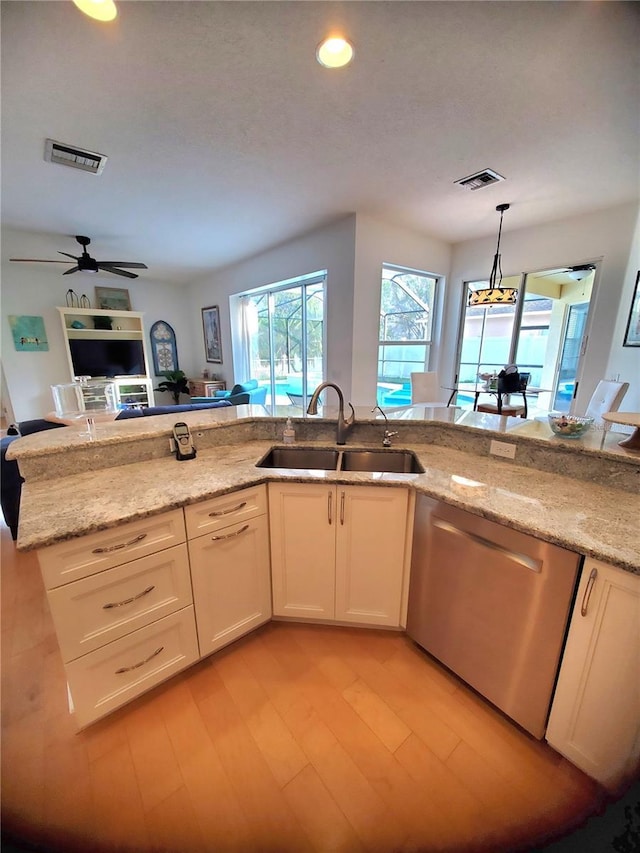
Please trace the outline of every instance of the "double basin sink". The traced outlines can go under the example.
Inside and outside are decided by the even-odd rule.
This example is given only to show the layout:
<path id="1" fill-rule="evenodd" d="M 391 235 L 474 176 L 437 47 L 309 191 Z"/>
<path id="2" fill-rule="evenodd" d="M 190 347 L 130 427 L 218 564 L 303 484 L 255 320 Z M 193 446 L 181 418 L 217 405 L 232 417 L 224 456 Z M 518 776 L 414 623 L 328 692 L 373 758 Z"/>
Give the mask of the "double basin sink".
<path id="1" fill-rule="evenodd" d="M 291 447 L 274 447 L 257 463 L 256 467 L 269 468 L 318 470 L 352 472 L 389 473 L 418 474 L 425 471 L 413 451 L 388 449 L 380 450 L 370 450 L 348 449 L 340 450 L 317 448 Z"/>

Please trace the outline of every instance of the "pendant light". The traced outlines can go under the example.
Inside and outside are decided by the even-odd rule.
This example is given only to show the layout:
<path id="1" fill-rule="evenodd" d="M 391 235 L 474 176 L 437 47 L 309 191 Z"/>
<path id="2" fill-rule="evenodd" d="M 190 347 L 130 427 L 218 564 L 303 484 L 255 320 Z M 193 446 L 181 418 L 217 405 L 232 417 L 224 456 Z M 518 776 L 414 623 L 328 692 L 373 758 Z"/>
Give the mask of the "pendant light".
<path id="1" fill-rule="evenodd" d="M 510 204 L 500 204 L 495 208 L 500 214 L 500 221 L 496 251 L 489 279 L 489 287 L 470 291 L 468 305 L 472 306 L 512 305 L 517 301 L 518 292 L 517 288 L 501 287 L 502 277 L 500 247 L 503 213 L 510 208 Z M 499 280 L 496 286 L 496 280 L 499 273 Z"/>

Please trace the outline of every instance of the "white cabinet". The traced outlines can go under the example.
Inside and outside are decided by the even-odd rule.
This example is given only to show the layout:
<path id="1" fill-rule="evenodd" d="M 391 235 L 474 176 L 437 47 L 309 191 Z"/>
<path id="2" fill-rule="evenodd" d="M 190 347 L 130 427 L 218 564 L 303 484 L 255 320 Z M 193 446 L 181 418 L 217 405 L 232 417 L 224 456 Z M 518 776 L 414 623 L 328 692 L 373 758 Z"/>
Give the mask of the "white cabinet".
<path id="1" fill-rule="evenodd" d="M 153 404 L 153 386 L 149 372 L 149 361 L 143 323 L 143 313 L 131 311 L 61 307 L 57 309 L 60 314 L 71 380 L 76 375 L 90 375 L 96 377 L 108 376 L 115 384 L 118 405 L 123 408 L 130 406 L 148 406 Z"/>
<path id="2" fill-rule="evenodd" d="M 271 616 L 271 591 L 266 487 L 264 485 L 187 507 L 185 513 L 189 537 L 198 534 L 188 542 L 198 637 L 201 657 L 214 652 L 269 620 Z"/>
<path id="3" fill-rule="evenodd" d="M 196 661 L 199 657 L 183 516 L 181 509 L 57 544 L 37 552 L 68 680 L 69 692 L 79 727 L 86 726 Z"/>
<path id="4" fill-rule="evenodd" d="M 608 787 L 616 787 L 637 769 L 640 756 L 640 577 L 592 559 L 587 559 L 584 565 L 545 738 L 555 749 L 588 774 Z"/>
<path id="5" fill-rule="evenodd" d="M 404 625 L 410 537 L 409 493 L 406 489 L 363 486 L 339 486 L 321 484 L 271 483 L 269 487 L 269 495 L 274 615 L 398 627 Z"/>

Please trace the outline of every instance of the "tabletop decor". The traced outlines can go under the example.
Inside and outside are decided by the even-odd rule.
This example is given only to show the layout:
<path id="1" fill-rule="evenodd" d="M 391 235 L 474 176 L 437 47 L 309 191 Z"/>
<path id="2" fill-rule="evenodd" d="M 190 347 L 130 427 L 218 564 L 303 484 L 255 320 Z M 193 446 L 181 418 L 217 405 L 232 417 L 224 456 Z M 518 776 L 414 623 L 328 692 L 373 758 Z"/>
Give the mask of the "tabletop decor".
<path id="1" fill-rule="evenodd" d="M 209 307 L 202 308 L 202 313 L 206 359 L 207 362 L 216 363 L 222 363 L 222 355 L 220 329 L 220 318 L 218 305 Z"/>
<path id="2" fill-rule="evenodd" d="M 624 339 L 623 346 L 640 346 L 640 271 L 638 271 L 628 320 Z"/>

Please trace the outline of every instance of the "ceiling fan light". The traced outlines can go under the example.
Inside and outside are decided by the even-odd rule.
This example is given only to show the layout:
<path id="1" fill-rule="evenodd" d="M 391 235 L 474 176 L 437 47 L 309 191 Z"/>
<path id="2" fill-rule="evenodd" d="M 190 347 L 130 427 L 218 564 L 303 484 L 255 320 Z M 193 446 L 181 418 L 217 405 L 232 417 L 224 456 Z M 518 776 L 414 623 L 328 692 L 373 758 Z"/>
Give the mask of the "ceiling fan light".
<path id="1" fill-rule="evenodd" d="M 115 19 L 117 15 L 117 10 L 114 0 L 73 0 L 74 3 L 83 13 L 92 18 L 103 22 L 107 22 Z"/>
<path id="2" fill-rule="evenodd" d="M 341 37 L 331 37 L 326 39 L 318 45 L 316 52 L 317 61 L 324 67 L 331 68 L 343 67 L 352 61 L 354 54 L 353 47 L 350 42 Z"/>

